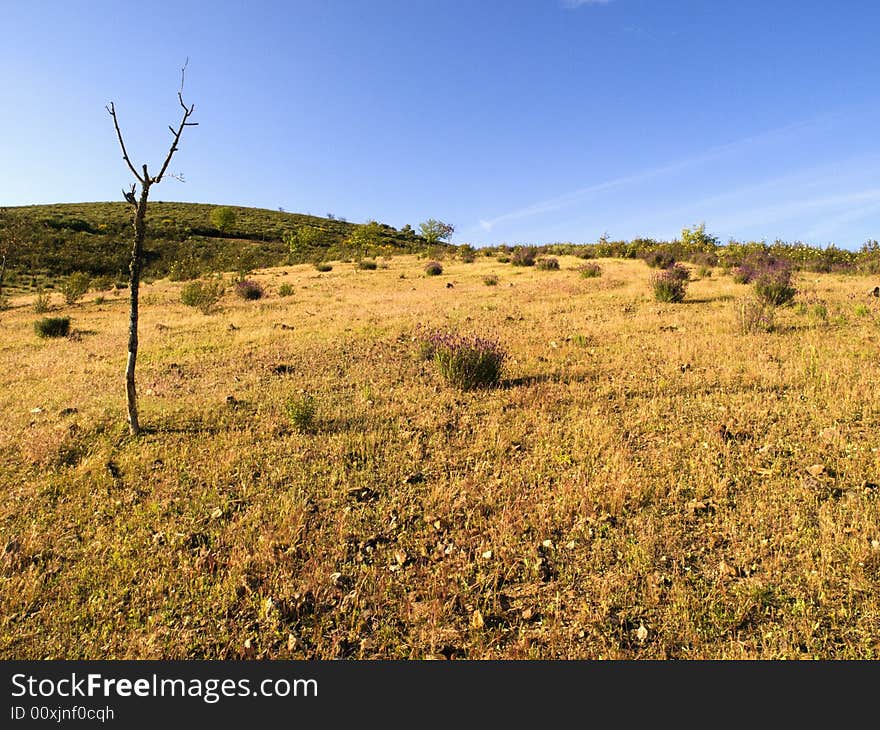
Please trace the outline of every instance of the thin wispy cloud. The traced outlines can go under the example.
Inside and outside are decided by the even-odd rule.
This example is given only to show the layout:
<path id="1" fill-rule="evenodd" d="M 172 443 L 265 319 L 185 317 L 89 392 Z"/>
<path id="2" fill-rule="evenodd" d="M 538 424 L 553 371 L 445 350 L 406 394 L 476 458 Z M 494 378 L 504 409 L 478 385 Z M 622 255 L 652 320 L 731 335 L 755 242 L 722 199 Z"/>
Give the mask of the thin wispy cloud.
<path id="1" fill-rule="evenodd" d="M 562 3 L 563 7 L 570 9 L 575 9 L 583 6 L 596 5 L 606 5 L 614 0 L 563 0 Z"/>
<path id="2" fill-rule="evenodd" d="M 789 200 L 773 204 L 740 211 L 726 219 L 717 220 L 716 225 L 720 228 L 732 228 L 737 227 L 745 229 L 801 218 L 812 215 L 821 215 L 825 218 L 822 224 L 808 232 L 805 237 L 811 238 L 832 232 L 842 224 L 869 215 L 880 203 L 880 188 L 869 188 L 839 194 Z"/>
<path id="3" fill-rule="evenodd" d="M 796 133 L 822 125 L 840 114 L 829 114 L 787 125 L 708 149 L 696 155 L 631 174 L 581 188 L 495 217 L 483 219 L 471 230 L 476 231 L 490 232 L 498 225 L 564 209 L 582 202 L 597 194 L 637 184 L 704 164 L 733 153 L 740 153 L 749 147 L 790 137 Z"/>

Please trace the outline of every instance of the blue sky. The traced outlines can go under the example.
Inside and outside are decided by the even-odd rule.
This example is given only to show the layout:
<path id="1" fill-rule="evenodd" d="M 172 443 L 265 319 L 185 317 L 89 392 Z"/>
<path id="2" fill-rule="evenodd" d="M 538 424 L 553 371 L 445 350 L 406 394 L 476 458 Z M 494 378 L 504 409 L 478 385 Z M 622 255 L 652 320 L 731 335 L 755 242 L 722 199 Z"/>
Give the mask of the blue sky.
<path id="1" fill-rule="evenodd" d="M 132 159 L 157 169 L 168 147 L 168 126 L 179 119 L 176 93 L 184 60 L 189 57 L 184 95 L 200 125 L 187 130 L 171 168 L 187 182 L 165 179 L 150 198 L 241 205 L 342 216 L 355 223 L 375 219 L 400 227 L 433 217 L 455 224 L 457 244 L 591 242 L 605 234 L 616 240 L 645 236 L 667 239 L 699 221 L 722 240 L 775 239 L 857 248 L 868 238 L 880 238 L 880 52 L 876 44 L 880 3 L 723 0 L 305 0 L 297 2 L 60 2 L 0 0 L 5 35 L 0 50 L 0 205 L 116 200 L 129 181 L 104 104 L 115 102 Z"/>

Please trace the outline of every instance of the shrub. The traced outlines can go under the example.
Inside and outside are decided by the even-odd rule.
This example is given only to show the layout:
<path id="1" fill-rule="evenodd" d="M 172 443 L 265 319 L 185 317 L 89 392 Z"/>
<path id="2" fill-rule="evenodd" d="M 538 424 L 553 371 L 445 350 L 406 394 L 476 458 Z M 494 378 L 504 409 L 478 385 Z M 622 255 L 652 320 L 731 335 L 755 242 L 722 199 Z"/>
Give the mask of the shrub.
<path id="1" fill-rule="evenodd" d="M 510 261 L 513 266 L 532 266 L 535 264 L 536 250 L 532 247 L 524 247 L 520 246 L 513 250 Z"/>
<path id="2" fill-rule="evenodd" d="M 168 271 L 168 277 L 170 281 L 187 281 L 197 279 L 201 274 L 201 270 L 198 261 L 192 256 L 172 262 Z"/>
<path id="3" fill-rule="evenodd" d="M 376 270 L 378 265 L 376 261 L 371 259 L 360 259 L 356 265 L 358 269 L 367 270 Z"/>
<path id="4" fill-rule="evenodd" d="M 65 302 L 69 305 L 74 303 L 84 295 L 88 290 L 91 280 L 89 274 L 82 272 L 74 272 L 65 279 L 61 286 L 61 291 L 65 298 Z"/>
<path id="5" fill-rule="evenodd" d="M 236 283 L 234 287 L 234 291 L 237 296 L 246 300 L 257 300 L 262 298 L 265 294 L 265 290 L 261 284 L 251 279 L 245 279 Z"/>
<path id="6" fill-rule="evenodd" d="M 498 341 L 474 336 L 468 336 L 450 332 L 437 331 L 427 335 L 423 339 L 422 355 L 433 359 L 444 379 L 450 384 L 462 390 L 469 390 L 496 386 L 499 384 L 506 353 Z"/>
<path id="7" fill-rule="evenodd" d="M 690 261 L 700 267 L 707 268 L 711 268 L 717 266 L 719 262 L 717 254 L 710 252 L 699 252 L 690 257 Z"/>
<path id="8" fill-rule="evenodd" d="M 91 288 L 95 291 L 101 291 L 99 292 L 107 291 L 113 288 L 114 281 L 112 276 L 101 275 L 103 276 L 95 277 L 91 282 Z"/>
<path id="9" fill-rule="evenodd" d="M 320 272 L 328 272 L 332 270 L 332 265 L 328 263 L 324 262 L 316 262 L 314 265 L 315 269 Z"/>
<path id="10" fill-rule="evenodd" d="M 671 303 L 677 303 L 683 301 L 685 294 L 687 283 L 674 273 L 667 269 L 651 277 L 651 283 L 656 301 Z"/>
<path id="11" fill-rule="evenodd" d="M 643 258 L 650 268 L 667 269 L 675 263 L 675 258 L 671 253 L 661 250 L 654 250 L 646 253 Z"/>
<path id="12" fill-rule="evenodd" d="M 496 258 L 499 263 L 508 263 L 511 261 L 511 257 L 505 254 L 501 254 L 503 255 L 498 255 Z"/>
<path id="13" fill-rule="evenodd" d="M 99 296 L 94 299 L 94 304 L 99 305 L 104 304 L 106 300 L 104 296 Z"/>
<path id="14" fill-rule="evenodd" d="M 50 310 L 50 295 L 41 287 L 37 292 L 33 305 L 35 313 L 42 314 Z"/>
<path id="15" fill-rule="evenodd" d="M 597 264 L 591 262 L 578 267 L 577 270 L 583 278 L 593 278 L 600 277 L 602 273 L 601 267 Z"/>
<path id="16" fill-rule="evenodd" d="M 752 279 L 756 296 L 762 301 L 770 305 L 779 306 L 786 304 L 792 301 L 797 291 L 791 284 L 792 268 L 790 263 L 780 260 L 775 260 L 758 271 Z"/>
<path id="17" fill-rule="evenodd" d="M 36 334 L 41 337 L 65 337 L 69 334 L 70 324 L 70 317 L 48 317 L 35 321 L 34 326 Z"/>
<path id="18" fill-rule="evenodd" d="M 735 283 L 742 284 L 747 284 L 751 282 L 754 274 L 751 268 L 744 265 L 739 266 L 732 270 L 732 276 Z"/>
<path id="19" fill-rule="evenodd" d="M 756 299 L 743 299 L 735 303 L 735 312 L 738 331 L 742 334 L 748 334 L 758 332 L 769 332 L 773 330 L 775 324 L 774 319 L 774 307 Z"/>
<path id="20" fill-rule="evenodd" d="M 316 405 L 315 400 L 311 395 L 303 393 L 289 398 L 286 404 L 286 411 L 289 419 L 296 430 L 302 433 L 307 433 L 313 431 L 315 426 L 314 422 L 316 413 Z"/>
<path id="21" fill-rule="evenodd" d="M 542 257 L 537 259 L 536 264 L 537 269 L 545 271 L 549 271 L 560 270 L 560 267 L 558 259 L 554 257 Z"/>
<path id="22" fill-rule="evenodd" d="M 690 277 L 689 270 L 683 264 L 675 263 L 665 270 L 667 274 L 676 279 L 683 282 L 689 281 Z"/>
<path id="23" fill-rule="evenodd" d="M 224 294 L 225 288 L 222 280 L 198 280 L 187 283 L 183 288 L 181 292 L 181 300 L 183 304 L 197 308 L 204 314 L 209 314 L 214 308 Z"/>
<path id="24" fill-rule="evenodd" d="M 293 286 L 287 283 L 279 285 L 278 291 L 278 295 L 282 297 L 286 297 L 292 295 L 294 290 Z"/>
<path id="25" fill-rule="evenodd" d="M 498 283 L 498 277 L 494 275 L 488 275 L 483 278 L 483 283 L 487 286 L 496 286 Z"/>
<path id="26" fill-rule="evenodd" d="M 854 309 L 855 315 L 859 317 L 864 317 L 870 315 L 870 309 L 866 305 L 862 304 L 857 304 Z"/>
<path id="27" fill-rule="evenodd" d="M 443 274 L 443 267 L 440 263 L 435 261 L 431 261 L 424 266 L 424 271 L 427 276 L 437 276 Z"/>

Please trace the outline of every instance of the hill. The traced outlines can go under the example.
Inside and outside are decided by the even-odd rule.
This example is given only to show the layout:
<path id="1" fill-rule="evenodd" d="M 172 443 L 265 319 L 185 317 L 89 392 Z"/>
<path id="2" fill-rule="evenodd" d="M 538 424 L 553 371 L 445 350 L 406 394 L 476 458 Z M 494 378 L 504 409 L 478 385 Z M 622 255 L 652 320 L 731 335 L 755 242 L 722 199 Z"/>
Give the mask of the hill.
<path id="1" fill-rule="evenodd" d="M 156 201 L 150 203 L 147 216 L 148 231 L 145 274 L 149 278 L 163 277 L 176 269 L 199 272 L 224 271 L 306 262 L 326 258 L 339 259 L 421 252 L 428 244 L 407 226 L 402 231 L 381 223 L 355 224 L 334 217 L 322 217 L 247 207 L 223 206 L 233 211 L 233 222 L 222 231 L 212 221 L 212 214 L 220 205 Z M 124 201 L 7 207 L 7 225 L 14 221 L 25 243 L 12 252 L 8 265 L 14 271 L 27 272 L 31 277 L 65 275 L 75 271 L 84 271 L 92 275 L 127 280 L 132 220 L 131 207 Z M 298 243 L 291 253 L 291 240 Z"/>

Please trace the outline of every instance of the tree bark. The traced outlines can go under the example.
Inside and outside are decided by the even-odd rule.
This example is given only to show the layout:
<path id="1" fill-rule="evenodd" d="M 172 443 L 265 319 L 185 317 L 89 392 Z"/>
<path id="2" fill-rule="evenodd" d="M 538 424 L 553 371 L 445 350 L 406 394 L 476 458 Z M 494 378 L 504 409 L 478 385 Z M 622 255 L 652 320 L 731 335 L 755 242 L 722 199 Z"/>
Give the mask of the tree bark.
<path id="1" fill-rule="evenodd" d="M 141 194 L 135 211 L 134 224 L 135 232 L 130 264 L 130 316 L 127 365 L 126 370 L 126 382 L 127 404 L 129 426 L 131 435 L 136 436 L 140 433 L 135 375 L 138 346 L 139 290 L 142 261 L 143 245 L 145 238 L 145 217 L 150 186 L 148 182 L 142 185 Z"/>

